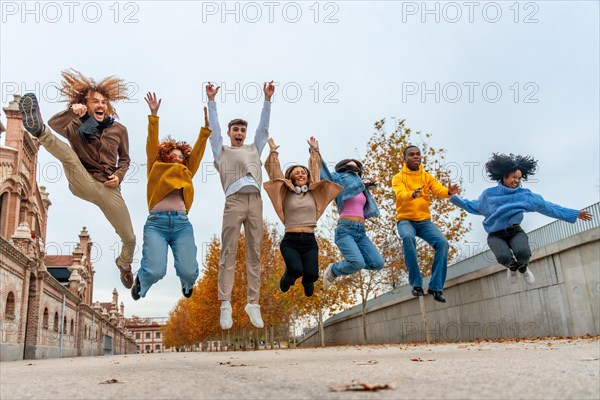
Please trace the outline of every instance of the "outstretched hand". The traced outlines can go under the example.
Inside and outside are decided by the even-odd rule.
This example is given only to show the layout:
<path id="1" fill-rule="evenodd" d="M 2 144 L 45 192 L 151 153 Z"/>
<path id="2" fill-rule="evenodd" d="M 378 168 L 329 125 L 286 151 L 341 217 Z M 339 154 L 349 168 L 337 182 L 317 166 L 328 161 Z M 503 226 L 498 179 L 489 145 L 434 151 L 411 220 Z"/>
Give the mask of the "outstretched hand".
<path id="1" fill-rule="evenodd" d="M 318 145 L 318 141 L 315 137 L 311 136 L 309 140 L 307 140 L 307 142 L 311 150 L 318 151 L 319 149 Z"/>
<path id="2" fill-rule="evenodd" d="M 589 211 L 582 210 L 579 212 L 578 219 L 588 221 L 592 220 L 593 216 Z"/>
<path id="3" fill-rule="evenodd" d="M 273 138 L 269 138 L 268 140 L 269 148 L 270 146 L 270 151 L 275 151 L 275 150 L 280 147 L 277 145 L 276 144 Z"/>
<path id="4" fill-rule="evenodd" d="M 265 96 L 265 101 L 266 101 L 270 102 L 275 90 L 275 87 L 272 80 L 268 83 L 265 82 L 263 87 L 263 91 Z"/>
<path id="5" fill-rule="evenodd" d="M 461 189 L 457 184 L 448 183 L 448 194 L 451 195 L 460 194 L 462 190 Z"/>
<path id="6" fill-rule="evenodd" d="M 150 109 L 151 113 L 151 115 L 156 116 L 160 107 L 162 99 L 157 100 L 156 98 L 156 94 L 153 92 L 148 92 L 145 98 L 144 98 L 148 105 Z"/>
<path id="7" fill-rule="evenodd" d="M 215 99 L 215 97 L 218 92 L 220 88 L 220 86 L 215 87 L 211 82 L 208 82 L 205 89 L 206 89 L 206 93 L 209 101 L 214 101 Z"/>

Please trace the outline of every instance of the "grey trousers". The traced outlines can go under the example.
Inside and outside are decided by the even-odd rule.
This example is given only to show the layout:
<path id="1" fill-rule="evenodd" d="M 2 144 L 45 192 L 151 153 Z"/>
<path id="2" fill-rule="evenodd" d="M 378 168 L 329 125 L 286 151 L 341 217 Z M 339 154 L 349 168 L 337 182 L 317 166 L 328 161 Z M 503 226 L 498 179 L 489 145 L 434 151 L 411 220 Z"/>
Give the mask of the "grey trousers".
<path id="1" fill-rule="evenodd" d="M 525 272 L 532 254 L 530 248 L 527 234 L 522 229 L 519 225 L 515 225 L 506 229 L 489 234 L 487 239 L 490 249 L 494 254 L 498 262 L 502 265 L 514 271 L 518 270 L 521 272 Z"/>

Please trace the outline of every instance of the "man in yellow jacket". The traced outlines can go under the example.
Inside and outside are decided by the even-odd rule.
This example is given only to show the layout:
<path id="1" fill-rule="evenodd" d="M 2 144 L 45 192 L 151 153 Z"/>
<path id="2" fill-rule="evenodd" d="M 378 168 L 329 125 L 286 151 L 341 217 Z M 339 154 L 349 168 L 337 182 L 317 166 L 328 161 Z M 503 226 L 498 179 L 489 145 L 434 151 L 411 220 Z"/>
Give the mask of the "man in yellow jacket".
<path id="1" fill-rule="evenodd" d="M 449 244 L 438 227 L 431 222 L 430 209 L 431 197 L 449 198 L 460 191 L 459 186 L 451 184 L 447 187 L 443 185 L 433 176 L 424 170 L 421 164 L 422 156 L 419 147 L 412 145 L 408 145 L 403 152 L 404 162 L 402 170 L 392 178 L 392 187 L 396 196 L 397 228 L 402 241 L 405 261 L 409 274 L 409 283 L 412 287 L 412 293 L 415 297 L 424 295 L 422 279 L 417 259 L 416 242 L 416 237 L 419 237 L 435 248 L 435 254 L 432 269 L 432 274 L 429 284 L 428 293 L 433 294 L 435 301 L 444 302 L 443 289 L 446 277 Z"/>

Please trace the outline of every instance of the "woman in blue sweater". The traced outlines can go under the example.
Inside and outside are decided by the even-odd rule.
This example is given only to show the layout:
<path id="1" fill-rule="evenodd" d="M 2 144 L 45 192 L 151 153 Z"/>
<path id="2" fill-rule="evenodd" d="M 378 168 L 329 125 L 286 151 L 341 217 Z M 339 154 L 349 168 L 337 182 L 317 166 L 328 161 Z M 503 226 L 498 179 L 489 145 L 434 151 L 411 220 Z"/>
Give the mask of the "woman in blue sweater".
<path id="1" fill-rule="evenodd" d="M 587 211 L 565 208 L 546 201 L 541 196 L 521 187 L 521 180 L 526 180 L 535 174 L 538 162 L 529 156 L 509 155 L 495 153 L 485 166 L 488 177 L 498 182 L 497 186 L 485 190 L 477 200 L 465 200 L 455 195 L 449 200 L 454 204 L 473 214 L 484 216 L 483 225 L 488 235 L 488 245 L 499 263 L 507 267 L 507 275 L 510 283 L 516 283 L 518 270 L 528 284 L 534 284 L 535 278 L 531 271 L 527 268 L 531 255 L 527 235 L 520 226 L 525 212 L 538 212 L 545 215 L 572 223 L 579 219 L 588 221 L 592 219 L 592 215 Z"/>

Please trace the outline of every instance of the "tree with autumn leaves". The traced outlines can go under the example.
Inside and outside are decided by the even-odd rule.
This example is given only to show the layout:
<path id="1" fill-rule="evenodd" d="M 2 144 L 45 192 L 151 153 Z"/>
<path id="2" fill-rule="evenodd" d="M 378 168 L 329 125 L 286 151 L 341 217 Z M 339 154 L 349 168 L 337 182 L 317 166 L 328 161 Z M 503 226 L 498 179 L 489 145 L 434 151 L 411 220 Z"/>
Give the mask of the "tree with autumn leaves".
<path id="1" fill-rule="evenodd" d="M 279 280 L 284 270 L 284 264 L 279 251 L 281 236 L 274 226 L 265 223 L 261 253 L 261 311 L 265 325 L 263 333 L 253 327 L 243 309 L 246 302 L 245 260 L 245 236 L 241 233 L 236 262 L 235 283 L 231 299 L 234 324 L 233 328 L 225 333 L 221 329 L 219 323 L 219 302 L 216 295 L 220 249 L 220 242 L 215 236 L 208 245 L 202 276 L 198 282 L 190 299 L 181 299 L 170 314 L 168 322 L 163 330 L 166 344 L 179 347 L 209 340 L 219 340 L 223 343 L 242 342 L 245 349 L 248 338 L 252 337 L 252 343 L 257 347 L 260 335 L 267 344 L 286 337 L 292 323 L 301 320 L 311 320 L 322 328 L 323 317 L 350 307 L 357 303 L 362 304 L 363 324 L 363 342 L 368 343 L 365 307 L 368 299 L 398 287 L 406 283 L 407 275 L 403 257 L 401 241 L 396 231 L 396 217 L 395 196 L 391 187 L 391 179 L 402 167 L 402 151 L 409 144 L 416 144 L 421 150 L 424 168 L 444 184 L 449 183 L 449 174 L 445 167 L 445 149 L 430 146 L 431 135 L 412 131 L 405 126 L 405 120 L 399 121 L 390 134 L 385 131 L 385 119 L 375 122 L 375 131 L 368 142 L 366 155 L 362 161 L 368 178 L 378 184 L 372 191 L 381 213 L 379 218 L 367 220 L 367 233 L 386 261 L 383 271 L 365 271 L 336 281 L 327 292 L 322 289 L 322 279 L 315 283 L 315 293 L 310 299 L 303 295 L 301 285 L 294 285 L 286 294 L 279 291 Z M 455 208 L 445 199 L 434 199 L 431 204 L 431 217 L 450 243 L 449 259 L 455 257 L 456 247 L 451 245 L 462 241 L 471 226 L 463 224 L 467 213 Z M 328 264 L 342 259 L 332 239 L 337 214 L 333 205 L 333 210 L 322 217 L 318 237 L 319 249 L 319 267 L 321 274 Z M 430 274 L 433 258 L 433 249 L 421 240 L 418 244 L 418 259 L 424 276 Z M 325 340 L 321 329 L 321 344 Z"/>

